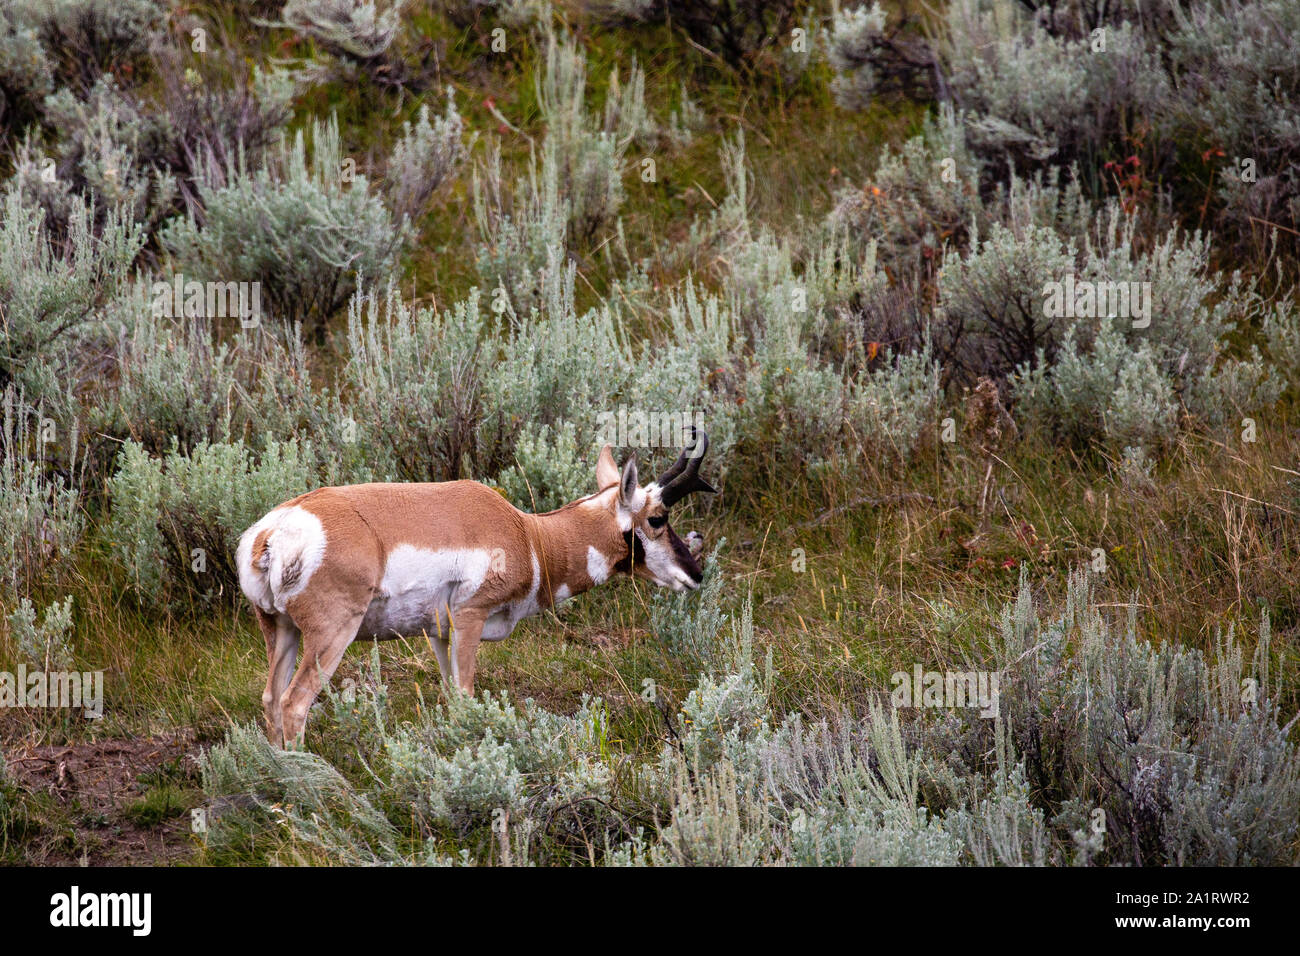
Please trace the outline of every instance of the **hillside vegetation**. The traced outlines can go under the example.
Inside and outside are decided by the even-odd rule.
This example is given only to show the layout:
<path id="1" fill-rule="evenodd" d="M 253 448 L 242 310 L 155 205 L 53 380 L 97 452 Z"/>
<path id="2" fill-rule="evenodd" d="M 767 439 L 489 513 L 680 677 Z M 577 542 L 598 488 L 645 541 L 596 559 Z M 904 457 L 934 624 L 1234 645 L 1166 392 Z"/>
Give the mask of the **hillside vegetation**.
<path id="1" fill-rule="evenodd" d="M 1275 865 L 1300 863 L 1300 626 L 1295 583 L 1300 572 L 1300 305 L 1300 5 L 1290 0 L 958 0 L 890 3 L 477 0 L 13 0 L 0 9 L 0 669 L 104 671 L 104 713 L 0 708 L 0 863 L 117 860 L 124 827 L 170 841 L 130 862 L 413 864 Z M 681 597 L 624 579 L 535 618 L 480 654 L 478 699 L 447 693 L 424 640 L 354 645 L 309 722 L 304 750 L 272 750 L 261 726 L 264 643 L 235 580 L 234 541 L 269 508 L 314 486 L 369 481 L 483 480 L 524 510 L 544 511 L 592 491 L 605 423 L 618 413 L 697 416 L 713 440 L 703 471 L 722 493 L 677 509 L 675 527 L 704 533 L 709 557 L 703 589 Z M 150 739 L 182 742 L 115 793 L 92 801 L 58 761 Z M 954 673 L 997 684 L 992 708 L 951 702 Z M 673 461 L 680 447 L 630 437 L 646 475 Z"/>

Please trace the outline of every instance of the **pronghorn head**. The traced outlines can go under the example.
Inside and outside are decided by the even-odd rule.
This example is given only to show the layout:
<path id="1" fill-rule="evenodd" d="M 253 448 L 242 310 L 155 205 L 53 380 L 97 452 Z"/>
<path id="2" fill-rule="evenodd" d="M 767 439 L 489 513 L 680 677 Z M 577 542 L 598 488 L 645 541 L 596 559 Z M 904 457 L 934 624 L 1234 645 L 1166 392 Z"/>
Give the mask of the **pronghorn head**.
<path id="1" fill-rule="evenodd" d="M 701 535 L 692 531 L 685 541 L 674 532 L 669 523 L 669 509 L 691 492 L 717 493 L 715 489 L 698 475 L 700 463 L 708 447 L 708 436 L 691 428 L 689 441 L 677 461 L 655 481 L 640 487 L 635 454 L 629 458 L 620 473 L 608 444 L 602 449 L 597 466 L 598 487 L 605 488 L 617 483 L 618 489 L 614 505 L 616 517 L 627 547 L 625 557 L 615 565 L 615 570 L 626 572 L 678 591 L 698 589 L 703 577 L 699 559 L 705 544 Z"/>

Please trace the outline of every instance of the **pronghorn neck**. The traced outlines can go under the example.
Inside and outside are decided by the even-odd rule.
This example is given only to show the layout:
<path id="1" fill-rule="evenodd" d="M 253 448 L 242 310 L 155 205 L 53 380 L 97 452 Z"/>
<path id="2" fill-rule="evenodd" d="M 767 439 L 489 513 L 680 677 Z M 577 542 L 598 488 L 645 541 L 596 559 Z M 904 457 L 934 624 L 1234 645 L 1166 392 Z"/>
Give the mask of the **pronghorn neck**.
<path id="1" fill-rule="evenodd" d="M 618 488 L 614 486 L 556 511 L 531 516 L 533 547 L 539 558 L 542 580 L 541 587 L 550 597 L 549 604 L 556 604 L 602 583 L 611 576 L 628 551 L 627 531 L 618 526 L 614 504 Z"/>

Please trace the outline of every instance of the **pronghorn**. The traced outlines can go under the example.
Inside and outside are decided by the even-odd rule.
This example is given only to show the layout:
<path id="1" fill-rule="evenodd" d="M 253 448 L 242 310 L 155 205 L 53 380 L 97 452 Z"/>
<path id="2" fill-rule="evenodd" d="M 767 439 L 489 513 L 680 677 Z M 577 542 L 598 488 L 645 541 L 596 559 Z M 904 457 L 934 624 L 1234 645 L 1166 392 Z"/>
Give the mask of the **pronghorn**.
<path id="1" fill-rule="evenodd" d="M 629 573 L 679 591 L 698 588 L 704 574 L 697 560 L 703 541 L 694 533 L 688 546 L 668 525 L 668 508 L 693 491 L 716 492 L 697 472 L 709 438 L 690 429 L 692 437 L 675 464 L 656 481 L 640 488 L 635 455 L 619 470 L 608 444 L 601 449 L 596 468 L 598 492 L 545 514 L 528 514 L 516 509 L 492 488 L 470 480 L 434 483 L 376 483 L 322 488 L 296 497 L 270 511 L 241 536 L 236 555 L 241 588 L 252 604 L 267 645 L 269 672 L 263 699 L 269 737 L 279 747 L 300 741 L 310 706 L 337 668 L 347 647 L 357 638 L 429 637 L 445 683 L 472 694 L 479 642 L 505 639 L 520 620 L 605 582 L 614 572 Z M 293 672 L 301 638 L 303 661 Z"/>

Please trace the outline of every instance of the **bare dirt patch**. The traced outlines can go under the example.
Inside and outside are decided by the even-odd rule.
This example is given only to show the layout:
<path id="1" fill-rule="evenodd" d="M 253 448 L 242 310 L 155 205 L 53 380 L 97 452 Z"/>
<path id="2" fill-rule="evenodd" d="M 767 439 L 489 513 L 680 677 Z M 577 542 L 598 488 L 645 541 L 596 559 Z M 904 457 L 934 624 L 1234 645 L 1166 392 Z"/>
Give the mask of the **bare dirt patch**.
<path id="1" fill-rule="evenodd" d="M 162 780 L 179 796 L 186 780 L 196 781 L 198 745 L 192 732 L 187 730 L 149 737 L 81 742 L 55 746 L 5 746 L 5 756 L 11 775 L 21 788 L 31 794 L 46 795 L 53 801 L 52 812 L 26 851 L 30 862 L 46 865 L 163 865 L 182 861 L 195 852 L 188 810 L 179 805 L 149 818 L 138 811 L 139 802 Z"/>

